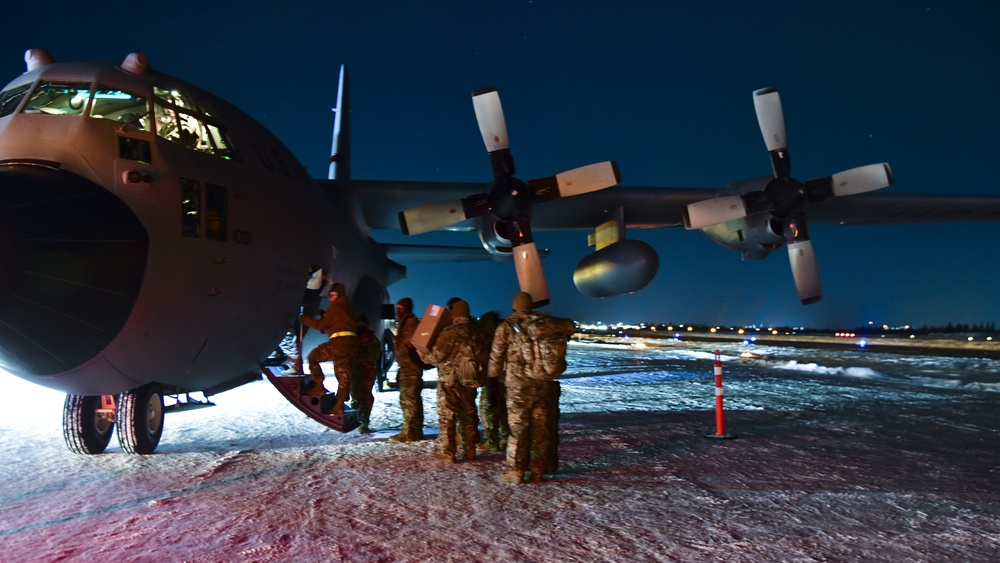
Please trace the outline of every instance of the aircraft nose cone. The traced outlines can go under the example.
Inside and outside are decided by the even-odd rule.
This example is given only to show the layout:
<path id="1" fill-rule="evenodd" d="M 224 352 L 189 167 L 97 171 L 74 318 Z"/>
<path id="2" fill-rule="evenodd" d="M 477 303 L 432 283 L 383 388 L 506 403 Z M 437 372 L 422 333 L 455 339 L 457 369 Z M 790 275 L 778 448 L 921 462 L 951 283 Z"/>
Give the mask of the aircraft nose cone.
<path id="1" fill-rule="evenodd" d="M 142 281 L 147 255 L 148 237 L 141 223 L 120 199 L 100 186 L 69 172 L 34 166 L 2 166 L 0 170 L 0 368 L 20 377 L 53 375 L 72 369 L 90 360 L 110 343 L 122 328 L 133 307 Z"/>

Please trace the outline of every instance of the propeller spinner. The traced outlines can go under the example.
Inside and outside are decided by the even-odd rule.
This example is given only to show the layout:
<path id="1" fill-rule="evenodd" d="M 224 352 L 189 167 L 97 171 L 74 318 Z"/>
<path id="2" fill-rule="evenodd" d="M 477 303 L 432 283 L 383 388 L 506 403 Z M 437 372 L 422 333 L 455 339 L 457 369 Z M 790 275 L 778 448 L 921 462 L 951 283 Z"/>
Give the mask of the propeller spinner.
<path id="1" fill-rule="evenodd" d="M 887 163 L 873 164 L 802 182 L 791 177 L 791 168 L 782 106 L 777 89 L 772 87 L 754 91 L 754 105 L 760 129 L 771 159 L 774 176 L 761 191 L 752 191 L 741 195 L 721 196 L 688 205 L 683 216 L 687 229 L 700 229 L 743 218 L 755 213 L 769 213 L 782 222 L 793 275 L 800 300 L 805 304 L 821 301 L 822 293 L 819 275 L 803 209 L 805 203 L 873 191 L 893 184 L 892 171 Z"/>
<path id="2" fill-rule="evenodd" d="M 526 183 L 515 177 L 515 169 L 500 98 L 495 87 L 490 86 L 472 92 L 473 106 L 483 140 L 490 157 L 494 178 L 486 193 L 474 194 L 461 199 L 427 204 L 399 212 L 401 230 L 405 235 L 419 234 L 447 227 L 472 218 L 493 214 L 506 225 L 506 237 L 512 244 L 513 259 L 520 288 L 531 295 L 535 306 L 541 306 L 549 303 L 549 295 L 538 251 L 531 233 L 530 218 L 533 204 L 592 192 L 613 186 L 620 182 L 620 174 L 616 161 L 610 161 L 588 165 L 549 177 L 531 180 Z"/>

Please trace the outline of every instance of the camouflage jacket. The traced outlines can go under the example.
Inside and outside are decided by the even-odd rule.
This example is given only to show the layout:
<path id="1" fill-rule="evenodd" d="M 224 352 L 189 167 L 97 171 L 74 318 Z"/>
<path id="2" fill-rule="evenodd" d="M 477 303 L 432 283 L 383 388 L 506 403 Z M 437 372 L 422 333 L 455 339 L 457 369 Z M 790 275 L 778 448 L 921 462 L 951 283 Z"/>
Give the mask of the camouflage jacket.
<path id="1" fill-rule="evenodd" d="M 438 367 L 438 381 L 445 383 L 453 383 L 455 378 L 452 365 L 454 360 L 463 350 L 471 347 L 475 339 L 481 338 L 477 326 L 469 321 L 469 317 L 456 317 L 451 324 L 441 330 L 429 352 L 421 356 L 425 362 Z"/>
<path id="2" fill-rule="evenodd" d="M 303 324 L 311 328 L 323 331 L 328 335 L 335 334 L 339 332 L 355 332 L 357 327 L 357 322 L 354 311 L 345 295 L 339 295 L 335 301 L 331 302 L 320 320 L 307 316 L 303 316 L 301 320 Z"/>
<path id="3" fill-rule="evenodd" d="M 381 354 L 381 345 L 376 335 L 370 328 L 359 325 L 357 332 L 358 336 L 358 353 L 357 358 L 359 364 L 363 364 L 366 367 L 374 367 L 376 361 Z"/>
<path id="4" fill-rule="evenodd" d="M 399 319 L 397 331 L 395 338 L 395 355 L 396 361 L 402 368 L 420 369 L 413 361 L 410 357 L 409 350 L 411 346 L 410 342 L 420 321 L 411 313 L 407 313 L 403 317 Z"/>
<path id="5" fill-rule="evenodd" d="M 489 378 L 498 378 L 503 384 L 512 379 L 522 380 L 528 377 L 529 370 L 532 369 L 533 353 L 531 349 L 520 349 L 515 343 L 515 333 L 514 324 L 548 314 L 540 312 L 514 312 L 500 323 L 494 336 L 488 364 L 487 373 Z"/>

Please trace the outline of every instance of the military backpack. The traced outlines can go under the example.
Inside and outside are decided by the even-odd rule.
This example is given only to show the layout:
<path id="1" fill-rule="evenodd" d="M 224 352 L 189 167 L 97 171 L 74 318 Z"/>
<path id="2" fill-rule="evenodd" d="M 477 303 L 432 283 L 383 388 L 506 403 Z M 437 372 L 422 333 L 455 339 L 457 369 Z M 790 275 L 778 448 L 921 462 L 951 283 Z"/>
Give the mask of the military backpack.
<path id="1" fill-rule="evenodd" d="M 554 317 L 547 314 L 539 314 L 514 324 L 515 332 L 528 340 L 531 357 L 527 358 L 531 366 L 527 373 L 532 377 L 538 379 L 556 379 L 567 369 L 566 356 L 568 340 L 575 331 L 575 324 L 571 319 Z"/>
<path id="2" fill-rule="evenodd" d="M 467 341 L 468 345 L 459 347 L 458 352 L 452 361 L 452 365 L 456 380 L 467 387 L 474 389 L 485 386 L 487 377 L 486 368 L 489 356 L 485 338 L 479 331 L 470 325 L 470 337 Z"/>

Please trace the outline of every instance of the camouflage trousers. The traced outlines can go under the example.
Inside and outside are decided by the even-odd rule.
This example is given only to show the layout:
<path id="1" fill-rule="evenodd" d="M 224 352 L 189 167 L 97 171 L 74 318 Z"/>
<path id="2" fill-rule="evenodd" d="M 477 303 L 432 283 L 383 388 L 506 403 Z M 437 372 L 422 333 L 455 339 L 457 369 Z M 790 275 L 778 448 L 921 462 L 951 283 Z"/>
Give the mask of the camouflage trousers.
<path id="1" fill-rule="evenodd" d="M 437 387 L 437 410 L 439 421 L 439 443 L 443 454 L 453 455 L 459 450 L 468 456 L 470 450 L 474 456 L 478 438 L 477 418 L 475 411 L 475 396 L 476 390 L 468 387 L 458 382 L 444 382 L 439 380 Z M 461 449 L 457 450 L 456 433 L 461 443 Z"/>
<path id="2" fill-rule="evenodd" d="M 423 407 L 421 393 L 423 387 L 422 370 L 415 366 L 401 366 L 397 372 L 397 381 L 399 389 L 399 400 L 403 418 L 401 433 L 412 439 L 422 439 L 423 417 Z"/>
<path id="3" fill-rule="evenodd" d="M 337 382 L 336 401 L 338 405 L 342 405 L 348 400 L 350 392 L 349 387 L 350 374 L 352 370 L 353 357 L 356 350 L 356 340 L 353 345 L 344 338 L 330 340 L 319 345 L 311 351 L 307 357 L 310 377 L 315 384 L 322 386 L 325 376 L 320 366 L 320 362 L 332 361 L 334 365 L 334 372 Z M 345 342 L 335 342 L 335 340 L 342 340 Z"/>
<path id="4" fill-rule="evenodd" d="M 548 459 L 551 454 L 550 448 L 555 436 L 557 428 L 553 428 L 552 418 L 557 416 L 558 402 L 555 406 L 556 413 L 552 413 L 553 406 L 551 398 L 558 388 L 550 381 L 525 379 L 521 381 L 507 380 L 507 413 L 510 432 L 506 453 L 506 460 L 509 471 L 525 472 L 530 469 L 534 475 L 545 473 L 549 465 Z"/>
<path id="5" fill-rule="evenodd" d="M 479 399 L 479 413 L 482 423 L 487 444 L 496 448 L 504 446 L 507 442 L 510 431 L 508 424 L 508 420 L 506 400 L 506 390 L 504 384 L 497 378 L 490 378 L 487 383 L 482 389 Z"/>
<path id="6" fill-rule="evenodd" d="M 354 371 L 352 371 L 350 381 L 350 393 L 352 401 L 352 407 L 357 410 L 358 419 L 359 425 L 368 426 L 370 419 L 370 415 L 374 402 L 373 387 L 375 380 L 375 376 L 374 365 L 367 363 L 359 363 Z"/>

